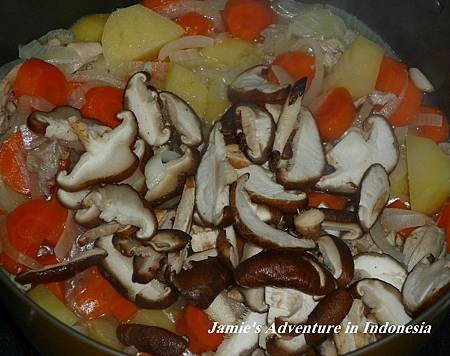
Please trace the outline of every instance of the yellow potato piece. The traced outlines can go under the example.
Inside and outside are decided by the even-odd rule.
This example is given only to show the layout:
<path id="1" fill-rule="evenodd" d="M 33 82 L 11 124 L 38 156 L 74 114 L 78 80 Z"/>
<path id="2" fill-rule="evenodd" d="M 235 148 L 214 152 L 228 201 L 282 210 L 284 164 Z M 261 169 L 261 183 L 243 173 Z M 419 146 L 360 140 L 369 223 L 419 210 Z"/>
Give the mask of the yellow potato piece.
<path id="1" fill-rule="evenodd" d="M 214 62 L 218 62 L 221 64 L 229 66 L 237 65 L 240 59 L 243 58 L 246 53 L 254 47 L 254 46 L 247 42 L 243 41 L 239 39 L 228 37 L 215 41 L 217 42 L 211 47 L 206 47 L 201 50 L 201 54 L 208 59 Z"/>
<path id="2" fill-rule="evenodd" d="M 432 140 L 425 138 L 413 136 L 408 136 L 407 141 L 407 156 L 409 183 L 410 200 L 412 209 L 427 214 L 431 214 L 437 211 L 447 199 L 450 194 L 450 160 Z"/>
<path id="3" fill-rule="evenodd" d="M 80 42 L 99 42 L 101 41 L 105 24 L 110 15 L 108 14 L 94 14 L 92 15 L 88 15 L 81 18 L 72 25 L 70 29 L 74 35 L 75 41 Z"/>
<path id="4" fill-rule="evenodd" d="M 117 10 L 111 14 L 105 26 L 102 39 L 103 51 L 105 58 L 111 62 L 129 61 L 136 60 L 145 60 L 152 59 L 156 57 L 160 48 L 167 43 L 178 38 L 184 34 L 184 29 L 169 19 L 141 5 L 134 5 L 129 7 Z"/>
<path id="5" fill-rule="evenodd" d="M 70 326 L 74 325 L 78 321 L 78 317 L 56 297 L 45 285 L 39 285 L 29 291 L 27 295 L 32 300 L 50 314 L 57 319 L 66 324 Z"/>
<path id="6" fill-rule="evenodd" d="M 82 324 L 87 330 L 89 336 L 96 341 L 118 350 L 122 350 L 124 348 L 117 337 L 116 330 L 118 326 L 118 322 L 115 318 L 108 316 L 101 318 L 90 320 Z"/>
<path id="7" fill-rule="evenodd" d="M 208 93 L 208 89 L 201 77 L 194 73 L 190 70 L 180 65 L 172 63 L 169 67 L 165 83 L 165 90 L 169 91 L 179 96 L 187 102 L 202 119 L 204 117 L 206 110 Z"/>
<path id="8" fill-rule="evenodd" d="M 391 193 L 396 196 L 400 197 L 403 200 L 409 201 L 409 190 L 408 175 L 406 155 L 406 148 L 401 148 L 400 153 L 399 161 L 395 169 L 391 173 L 389 177 L 391 185 Z"/>
<path id="9" fill-rule="evenodd" d="M 336 65 L 332 69 L 331 73 L 325 78 L 324 86 L 324 90 L 328 90 L 340 86 L 345 87 L 351 94 L 354 99 L 367 95 L 374 90 L 380 67 L 384 53 L 383 49 L 375 43 L 362 36 L 358 36 L 352 44 L 343 54 Z"/>
<path id="10" fill-rule="evenodd" d="M 221 82 L 221 78 L 217 80 L 214 80 L 210 82 L 208 90 L 207 104 L 206 111 L 204 119 L 207 124 L 211 124 L 222 116 L 227 109 L 231 103 L 226 99 L 225 99 L 219 94 Z"/>

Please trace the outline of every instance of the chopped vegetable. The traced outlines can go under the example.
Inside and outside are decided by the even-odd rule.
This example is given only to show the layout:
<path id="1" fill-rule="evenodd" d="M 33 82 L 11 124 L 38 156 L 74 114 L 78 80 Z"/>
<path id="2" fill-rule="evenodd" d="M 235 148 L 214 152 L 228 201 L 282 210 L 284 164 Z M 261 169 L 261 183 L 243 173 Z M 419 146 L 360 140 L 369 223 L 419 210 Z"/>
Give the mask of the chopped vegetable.
<path id="1" fill-rule="evenodd" d="M 391 185 L 391 194 L 400 197 L 405 200 L 409 200 L 409 190 L 408 177 L 407 156 L 405 147 L 400 147 L 400 153 L 398 162 L 394 170 L 391 172 L 389 177 Z"/>
<path id="2" fill-rule="evenodd" d="M 404 96 L 395 112 L 390 116 L 389 120 L 391 124 L 397 127 L 404 126 L 408 124 L 417 114 L 421 105 L 423 94 L 420 90 L 416 88 L 412 81 L 408 78 L 408 82 Z"/>
<path id="3" fill-rule="evenodd" d="M 313 102 L 311 106 L 312 112 L 316 120 L 322 139 L 326 141 L 330 141 L 335 140 L 342 136 L 351 125 L 356 116 L 356 111 L 354 106 L 352 97 L 347 89 L 343 87 L 338 87 L 323 95 L 325 97 L 319 97 L 316 103 Z"/>
<path id="4" fill-rule="evenodd" d="M 5 140 L 0 148 L 0 174 L 3 180 L 9 187 L 22 194 L 30 195 L 30 186 L 29 173 L 26 168 L 27 153 L 24 149 L 24 145 L 21 132 L 19 131 L 12 134 L 9 138 Z"/>
<path id="5" fill-rule="evenodd" d="M 15 81 L 13 90 L 17 98 L 24 96 L 36 97 L 44 99 L 57 106 L 65 105 L 67 101 L 67 82 L 63 73 L 55 66 L 38 59 L 32 58 L 23 63 L 19 70 Z"/>
<path id="6" fill-rule="evenodd" d="M 74 40 L 78 42 L 84 42 L 82 41 L 91 42 L 100 42 L 102 38 L 104 27 L 108 19 L 110 14 L 93 14 L 91 15 L 87 15 L 81 18 L 74 23 L 70 28 L 70 29 L 74 35 Z"/>
<path id="7" fill-rule="evenodd" d="M 273 61 L 272 65 L 277 65 L 283 68 L 290 76 L 294 81 L 300 80 L 304 77 L 308 77 L 307 86 L 308 89 L 315 75 L 315 71 L 314 64 L 315 63 L 314 56 L 308 53 L 300 51 L 293 51 L 291 52 L 287 52 L 280 55 Z M 277 81 L 273 72 L 269 72 L 269 79 L 272 81 L 277 82 Z"/>
<path id="8" fill-rule="evenodd" d="M 142 5 L 146 7 L 155 11 L 158 11 L 163 9 L 167 7 L 172 4 L 174 4 L 180 1 L 181 0 L 143 0 L 142 3 Z"/>
<path id="9" fill-rule="evenodd" d="M 132 318 L 137 311 L 137 307 L 117 292 L 112 286 L 100 273 L 96 268 L 91 268 L 82 273 L 82 278 L 79 279 L 72 296 L 72 306 L 78 315 L 86 319 L 96 319 L 103 316 L 113 314 L 115 318 L 121 322 L 124 322 Z"/>
<path id="10" fill-rule="evenodd" d="M 48 289 L 62 302 L 65 303 L 65 282 L 51 282 L 53 283 L 49 283 L 45 284 Z M 37 258 L 37 261 L 43 265 L 50 265 L 60 263 L 54 254 L 49 254 L 47 255 L 41 256 Z"/>
<path id="11" fill-rule="evenodd" d="M 102 39 L 103 53 L 107 61 L 112 62 L 118 62 L 134 60 L 145 60 L 155 58 L 160 48 L 165 44 L 183 35 L 184 29 L 179 25 L 144 6 L 138 4 L 118 10 L 112 13 L 105 25 Z"/>
<path id="12" fill-rule="evenodd" d="M 141 324 L 151 326 L 156 326 L 161 327 L 170 331 L 175 331 L 175 322 L 179 319 L 181 312 L 180 303 L 176 303 L 168 308 L 162 310 L 158 310 L 142 309 L 138 311 L 130 322 L 137 324 Z"/>
<path id="13" fill-rule="evenodd" d="M 342 196 L 319 192 L 310 192 L 308 195 L 308 206 L 316 208 L 320 207 L 321 205 L 325 205 L 326 207 L 331 209 L 342 210 L 347 206 L 348 200 L 346 197 Z"/>
<path id="14" fill-rule="evenodd" d="M 252 45 L 244 41 L 234 38 L 226 37 L 221 40 L 216 42 L 214 46 L 201 49 L 201 54 L 208 59 L 212 61 L 215 65 L 220 64 L 229 66 L 233 66 L 237 65 L 246 54 L 252 47 Z"/>
<path id="15" fill-rule="evenodd" d="M 117 337 L 116 330 L 119 324 L 113 317 L 109 316 L 105 316 L 97 319 L 90 320 L 82 324 L 87 328 L 87 332 L 90 337 L 96 341 L 118 350 L 122 350 L 124 347 L 120 342 Z"/>
<path id="16" fill-rule="evenodd" d="M 78 320 L 77 316 L 56 297 L 45 285 L 38 285 L 29 292 L 28 293 L 28 297 L 57 319 L 66 324 L 70 326 L 74 325 Z"/>
<path id="17" fill-rule="evenodd" d="M 115 116 L 123 110 L 123 90 L 117 88 L 105 86 L 106 87 L 96 87 L 89 90 L 85 96 L 85 102 L 81 110 L 82 115 L 87 118 L 92 118 L 100 121 L 109 127 L 113 128 L 119 125 L 121 121 Z"/>
<path id="18" fill-rule="evenodd" d="M 449 138 L 449 124 L 443 113 L 439 110 L 433 107 L 421 106 L 418 113 L 427 114 L 436 114 L 442 116 L 442 126 L 422 126 L 418 128 L 418 133 L 420 136 L 428 138 L 432 140 L 437 143 L 447 142 Z"/>
<path id="19" fill-rule="evenodd" d="M 185 35 L 207 35 L 213 30 L 214 26 L 211 20 L 197 12 L 189 12 L 183 16 L 176 19 L 175 22 L 179 25 L 185 29 Z"/>
<path id="20" fill-rule="evenodd" d="M 432 140 L 425 138 L 414 136 L 408 136 L 406 141 L 407 147 L 407 155 L 411 209 L 429 215 L 437 211 L 447 199 L 450 194 L 450 160 Z"/>
<path id="21" fill-rule="evenodd" d="M 208 89 L 199 76 L 183 66 L 176 64 L 171 64 L 168 71 L 165 83 L 165 89 L 176 94 L 190 104 L 197 114 L 201 117 L 205 116 L 208 93 Z"/>
<path id="22" fill-rule="evenodd" d="M 224 8 L 223 17 L 226 28 L 233 36 L 244 40 L 251 41 L 257 40 L 264 29 L 274 22 L 275 19 L 275 15 L 270 6 L 269 2 L 265 0 L 228 0 Z"/>
<path id="23" fill-rule="evenodd" d="M 331 73 L 325 78 L 324 86 L 326 91 L 336 87 L 345 87 L 350 93 L 354 99 L 356 99 L 369 94 L 374 90 L 383 56 L 384 51 L 380 46 L 373 42 L 362 36 L 358 36 L 352 44 L 343 54 L 336 65 L 332 69 Z"/>
<path id="24" fill-rule="evenodd" d="M 437 222 L 437 225 L 444 230 L 447 240 L 447 251 L 450 252 L 450 200 L 447 200 L 447 201 L 442 207 L 439 214 Z"/>
<path id="25" fill-rule="evenodd" d="M 190 304 L 185 307 L 182 314 L 177 323 L 177 332 L 181 335 L 189 336 L 189 351 L 196 353 L 201 353 L 211 351 L 215 351 L 222 341 L 223 339 L 223 335 L 216 332 L 212 333 L 208 333 L 208 330 L 212 328 L 213 324 L 209 319 L 206 313 L 201 309 Z"/>
<path id="26" fill-rule="evenodd" d="M 397 96 L 400 96 L 403 90 L 405 89 L 408 78 L 408 73 L 406 65 L 398 61 L 387 56 L 384 56 L 381 64 L 375 88 L 379 91 L 387 93 L 391 92 Z"/>
<path id="27" fill-rule="evenodd" d="M 410 210 L 409 206 L 399 199 L 396 199 L 396 200 L 389 204 L 387 207 L 392 209 L 401 209 Z M 416 228 L 417 227 L 410 227 L 397 232 L 404 238 L 405 238 L 409 236 Z"/>

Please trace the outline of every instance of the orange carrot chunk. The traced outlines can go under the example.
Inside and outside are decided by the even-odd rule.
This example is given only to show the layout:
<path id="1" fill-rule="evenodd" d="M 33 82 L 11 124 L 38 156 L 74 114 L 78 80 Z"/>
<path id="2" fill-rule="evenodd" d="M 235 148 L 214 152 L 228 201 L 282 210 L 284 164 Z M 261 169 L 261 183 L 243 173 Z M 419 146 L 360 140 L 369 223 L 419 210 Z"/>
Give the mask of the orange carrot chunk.
<path id="1" fill-rule="evenodd" d="M 189 12 L 183 16 L 176 19 L 175 20 L 176 23 L 185 29 L 185 35 L 208 35 L 212 31 L 214 27 L 212 21 L 206 17 L 197 12 Z"/>
<path id="2" fill-rule="evenodd" d="M 316 99 L 316 102 L 311 105 L 312 112 L 316 120 L 322 139 L 326 141 L 331 141 L 337 139 L 343 135 L 353 122 L 356 116 L 356 112 L 351 94 L 343 87 L 338 87 Z"/>
<path id="3" fill-rule="evenodd" d="M 313 208 L 318 208 L 321 204 L 326 205 L 326 207 L 330 209 L 343 210 L 346 206 L 348 202 L 347 198 L 343 196 L 335 195 L 330 194 L 321 192 L 310 192 L 308 195 L 308 207 Z"/>
<path id="4" fill-rule="evenodd" d="M 308 79 L 307 84 L 308 89 L 315 75 L 315 66 L 314 68 L 315 61 L 314 56 L 308 53 L 300 51 L 292 51 L 281 54 L 277 57 L 272 64 L 277 65 L 284 69 L 291 77 L 295 81 L 299 80 L 305 77 L 309 78 Z M 269 73 L 269 81 L 278 82 L 272 70 Z"/>
<path id="5" fill-rule="evenodd" d="M 180 1 L 178 0 L 143 0 L 142 3 L 142 5 L 146 7 L 155 11 L 158 11 L 162 10 L 167 7 Z"/>
<path id="6" fill-rule="evenodd" d="M 117 113 L 123 110 L 123 90 L 113 87 L 103 86 L 105 87 L 96 87 L 89 90 L 85 96 L 85 102 L 81 110 L 82 115 L 87 118 L 95 119 L 110 127 L 114 128 L 120 124 L 120 120 L 116 118 Z"/>
<path id="7" fill-rule="evenodd" d="M 227 30 L 235 37 L 248 41 L 253 41 L 257 40 L 264 29 L 274 22 L 275 18 L 275 14 L 271 8 L 270 3 L 266 0 L 228 0 L 223 11 L 223 19 Z"/>
<path id="8" fill-rule="evenodd" d="M 57 106 L 65 105 L 67 102 L 67 82 L 63 73 L 55 66 L 39 59 L 32 58 L 23 63 L 18 72 L 13 88 L 16 97 L 27 96 L 42 98 Z"/>
<path id="9" fill-rule="evenodd" d="M 442 124 L 443 125 L 439 127 L 435 126 L 423 126 L 419 127 L 418 132 L 419 135 L 430 139 L 437 143 L 447 142 L 449 137 L 449 124 L 447 119 L 444 115 L 443 112 L 433 107 L 421 106 L 418 113 L 427 114 L 434 114 L 441 115 L 443 119 Z"/>

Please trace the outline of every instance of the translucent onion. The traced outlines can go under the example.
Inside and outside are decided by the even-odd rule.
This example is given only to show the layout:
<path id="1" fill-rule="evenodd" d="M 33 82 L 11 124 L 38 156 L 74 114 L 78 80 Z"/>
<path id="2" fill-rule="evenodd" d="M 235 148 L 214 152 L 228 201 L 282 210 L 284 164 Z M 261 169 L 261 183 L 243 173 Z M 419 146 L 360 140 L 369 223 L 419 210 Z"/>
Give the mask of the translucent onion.
<path id="1" fill-rule="evenodd" d="M 396 248 L 389 243 L 386 238 L 386 234 L 379 220 L 374 225 L 370 230 L 370 234 L 377 247 L 381 249 L 384 253 L 389 255 L 395 259 L 402 264 L 404 263 L 404 255 Z"/>
<path id="2" fill-rule="evenodd" d="M 58 260 L 61 261 L 66 257 L 67 257 L 72 247 L 74 242 L 81 232 L 81 228 L 77 225 L 73 217 L 73 212 L 69 211 L 66 222 L 65 223 L 63 232 L 54 248 L 54 253 Z"/>
<path id="3" fill-rule="evenodd" d="M 271 69 L 273 73 L 277 79 L 280 85 L 284 85 L 293 84 L 294 82 L 293 78 L 289 75 L 289 73 L 280 66 L 276 65 L 272 65 L 271 68 Z"/>
<path id="4" fill-rule="evenodd" d="M 315 59 L 315 75 L 308 90 L 306 92 L 303 99 L 304 106 L 309 106 L 316 97 L 322 92 L 324 76 L 325 71 L 324 68 L 324 59 L 325 61 L 324 53 L 320 45 L 316 41 L 312 40 L 302 40 L 301 42 L 305 43 L 306 46 L 310 47 L 313 51 Z"/>
<path id="5" fill-rule="evenodd" d="M 381 220 L 380 221 L 384 228 L 389 231 L 398 232 L 408 228 L 417 227 L 423 226 L 429 224 L 435 224 L 431 218 L 424 214 L 410 210 L 393 208 L 385 208 L 381 216 Z"/>
<path id="6" fill-rule="evenodd" d="M 430 93 L 435 91 L 435 89 L 433 85 L 425 75 L 417 68 L 410 68 L 409 71 L 409 75 L 415 86 L 422 91 L 427 92 L 425 93 Z"/>
<path id="7" fill-rule="evenodd" d="M 189 48 L 191 49 L 184 49 L 175 51 L 168 55 L 171 62 L 178 62 L 176 63 L 185 62 L 189 62 L 199 60 L 203 58 L 200 54 L 197 49 Z"/>
<path id="8" fill-rule="evenodd" d="M 185 49 L 200 48 L 210 47 L 214 45 L 214 39 L 210 37 L 199 35 L 193 36 L 185 36 L 170 42 L 163 46 L 160 50 L 158 56 L 158 60 L 161 61 L 165 60 L 168 57 L 174 52 Z"/>
<path id="9" fill-rule="evenodd" d="M 427 113 L 420 113 L 416 115 L 416 116 L 410 123 L 411 126 L 425 126 L 442 127 L 443 121 L 443 116 L 439 114 Z"/>
<path id="10" fill-rule="evenodd" d="M 10 188 L 4 181 L 0 179 L 0 210 L 5 213 L 9 213 L 19 206 L 30 200 L 31 199 L 27 196 L 19 193 Z"/>

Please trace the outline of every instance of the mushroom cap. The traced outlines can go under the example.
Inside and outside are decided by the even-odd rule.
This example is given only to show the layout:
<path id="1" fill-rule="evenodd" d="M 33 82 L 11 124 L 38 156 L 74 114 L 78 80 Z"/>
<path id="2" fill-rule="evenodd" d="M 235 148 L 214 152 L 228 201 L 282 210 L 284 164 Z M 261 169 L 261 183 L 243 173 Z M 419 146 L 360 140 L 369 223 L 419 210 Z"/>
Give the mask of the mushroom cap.
<path id="1" fill-rule="evenodd" d="M 360 185 L 360 194 L 357 213 L 360 225 L 367 233 L 375 223 L 389 200 L 390 192 L 390 186 L 389 177 L 383 166 L 379 164 L 374 164 L 365 172 Z"/>
<path id="2" fill-rule="evenodd" d="M 230 85 L 228 89 L 228 97 L 231 102 L 238 102 L 242 101 L 253 102 L 261 102 L 265 103 L 270 102 L 277 102 L 285 100 L 289 91 L 289 86 L 282 86 L 269 81 L 267 78 L 269 71 L 269 66 L 265 65 L 258 65 L 246 70 L 237 77 Z"/>
<path id="3" fill-rule="evenodd" d="M 324 295 L 333 291 L 336 287 L 335 281 L 331 273 L 321 267 L 318 261 L 311 255 L 294 251 L 271 250 L 267 250 L 247 259 L 239 264 L 234 273 L 234 277 L 237 284 L 243 287 L 250 288 L 265 286 L 270 286 L 296 289 L 311 295 Z"/>
<path id="4" fill-rule="evenodd" d="M 450 264 L 449 260 L 445 258 L 442 258 L 429 265 L 419 262 L 409 274 L 404 283 L 402 291 L 403 301 L 407 310 L 413 315 L 416 315 L 431 305 L 450 290 Z"/>
<path id="5" fill-rule="evenodd" d="M 364 279 L 357 282 L 355 286 L 355 290 L 357 294 L 368 308 L 370 308 L 371 312 L 380 323 L 388 323 L 396 325 L 404 325 L 411 321 L 411 317 L 406 312 L 402 300 L 401 294 L 395 287 L 390 284 L 377 279 Z"/>
<path id="6" fill-rule="evenodd" d="M 295 237 L 283 231 L 277 229 L 261 221 L 252 208 L 249 195 L 245 192 L 244 188 L 248 180 L 248 174 L 240 177 L 233 186 L 231 195 L 232 205 L 235 209 L 237 217 L 237 222 L 235 226 L 242 237 L 262 247 L 280 249 L 309 249 L 315 247 L 315 243 L 311 240 L 301 239 Z"/>
<path id="7" fill-rule="evenodd" d="M 356 281 L 367 278 L 372 279 L 378 279 L 390 284 L 399 290 L 401 290 L 407 275 L 406 271 L 400 263 L 390 256 L 386 254 L 370 253 L 362 253 L 354 256 L 354 280 Z"/>
<path id="8" fill-rule="evenodd" d="M 397 163 L 399 155 L 397 139 L 389 122 L 383 116 L 373 115 L 366 119 L 364 123 L 363 131 L 355 129 L 350 130 L 342 139 L 339 143 L 332 148 L 327 154 L 328 163 L 335 168 L 334 172 L 321 178 L 316 185 L 317 189 L 340 193 L 355 193 L 359 186 L 362 178 L 364 174 L 370 166 L 377 163 L 383 166 L 388 173 L 394 169 Z"/>
<path id="9" fill-rule="evenodd" d="M 122 120 L 121 124 L 112 130 L 107 132 L 100 136 L 94 132 L 89 131 L 78 119 L 71 123 L 73 128 L 78 127 L 76 130 L 77 134 L 84 143 L 86 150 L 82 155 L 69 174 L 65 170 L 58 173 L 56 180 L 58 185 L 65 190 L 70 191 L 77 191 L 91 187 L 98 183 L 114 183 L 119 182 L 131 176 L 138 166 L 139 162 L 130 147 L 134 144 L 137 134 L 137 127 L 134 115 L 128 111 L 123 111 L 116 116 Z"/>

